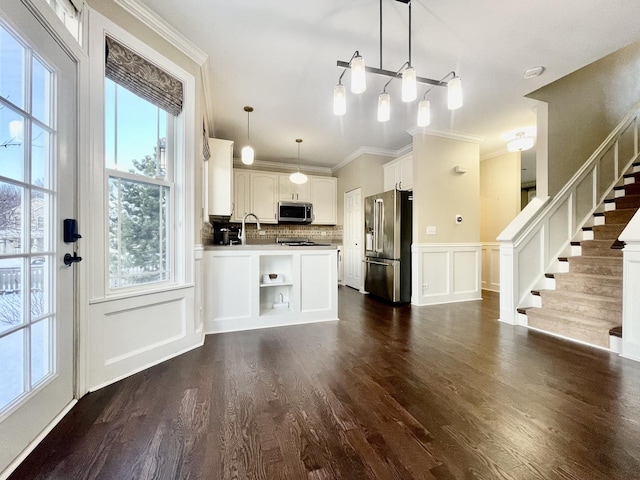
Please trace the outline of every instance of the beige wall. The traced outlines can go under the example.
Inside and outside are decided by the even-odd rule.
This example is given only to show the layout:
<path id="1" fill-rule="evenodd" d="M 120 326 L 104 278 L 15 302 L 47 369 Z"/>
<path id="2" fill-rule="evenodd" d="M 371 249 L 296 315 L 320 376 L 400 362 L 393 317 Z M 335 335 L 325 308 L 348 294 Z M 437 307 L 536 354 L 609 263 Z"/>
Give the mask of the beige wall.
<path id="1" fill-rule="evenodd" d="M 506 153 L 480 162 L 480 242 L 495 242 L 497 237 L 502 231 L 515 217 L 520 212 L 521 198 L 521 192 L 520 181 L 521 177 L 520 162 L 520 152 Z"/>
<path id="2" fill-rule="evenodd" d="M 186 134 L 194 141 L 196 156 L 193 160 L 194 164 L 194 186 L 187 186 L 187 191 L 181 193 L 194 195 L 194 233 L 197 244 L 201 236 L 202 218 L 202 206 L 203 165 L 201 152 L 203 151 L 202 136 L 202 130 L 203 118 L 206 114 L 202 78 L 200 65 L 188 57 L 169 43 L 166 39 L 154 32 L 123 9 L 113 2 L 106 2 L 102 0 L 88 0 L 89 6 L 118 25 L 195 77 L 195 131 Z"/>
<path id="3" fill-rule="evenodd" d="M 413 137 L 414 208 L 413 212 L 414 242 L 421 243 L 467 243 L 480 241 L 479 170 L 479 148 L 478 144 L 419 133 Z M 426 235 L 426 226 L 436 226 L 436 235 Z M 461 174 L 454 171 L 455 166 L 465 167 L 467 171 Z M 456 214 L 463 215 L 463 221 L 460 225 L 455 223 Z"/>
<path id="4" fill-rule="evenodd" d="M 344 221 L 344 194 L 360 186 L 362 199 L 366 197 L 383 191 L 383 170 L 382 165 L 394 159 L 388 156 L 369 154 L 363 154 L 335 172 L 334 176 L 338 177 L 337 190 L 337 219 L 338 225 L 343 225 Z"/>
<path id="5" fill-rule="evenodd" d="M 528 96 L 548 103 L 548 193 L 553 196 L 562 188 L 626 114 L 640 99 L 640 42 L 636 42 L 532 93 Z"/>

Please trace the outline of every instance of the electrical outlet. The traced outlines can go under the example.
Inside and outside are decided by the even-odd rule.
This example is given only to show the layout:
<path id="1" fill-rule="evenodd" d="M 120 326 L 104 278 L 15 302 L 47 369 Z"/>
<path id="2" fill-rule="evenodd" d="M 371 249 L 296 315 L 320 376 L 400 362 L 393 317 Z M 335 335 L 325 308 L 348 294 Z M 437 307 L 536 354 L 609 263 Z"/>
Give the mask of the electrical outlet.
<path id="1" fill-rule="evenodd" d="M 430 284 L 426 283 L 424 284 L 423 285 L 423 290 L 427 290 L 429 289 L 429 285 Z"/>
<path id="2" fill-rule="evenodd" d="M 267 233 L 263 230 L 258 230 L 258 235 L 261 236 L 265 236 L 266 234 Z"/>
<path id="3" fill-rule="evenodd" d="M 457 224 L 461 224 L 463 220 L 463 219 L 462 215 L 458 214 L 455 217 L 455 223 Z"/>
<path id="4" fill-rule="evenodd" d="M 429 235 L 436 235 L 436 226 L 427 226 L 426 229 L 426 234 Z"/>
<path id="5" fill-rule="evenodd" d="M 327 232 L 325 231 L 321 231 L 320 234 L 322 236 L 327 236 Z"/>

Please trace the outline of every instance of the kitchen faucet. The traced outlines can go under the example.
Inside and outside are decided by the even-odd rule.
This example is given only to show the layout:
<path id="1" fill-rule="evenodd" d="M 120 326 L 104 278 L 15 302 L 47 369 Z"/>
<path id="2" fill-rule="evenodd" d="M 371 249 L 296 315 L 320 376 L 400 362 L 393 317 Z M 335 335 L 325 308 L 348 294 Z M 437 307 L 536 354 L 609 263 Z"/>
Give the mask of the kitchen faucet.
<path id="1" fill-rule="evenodd" d="M 258 218 L 255 214 L 251 213 L 247 213 L 243 216 L 241 230 L 239 237 L 239 240 L 241 245 L 245 245 L 246 243 L 246 233 L 245 235 L 246 221 L 247 217 L 252 216 L 256 219 L 257 225 L 257 229 L 261 231 L 261 226 Z"/>

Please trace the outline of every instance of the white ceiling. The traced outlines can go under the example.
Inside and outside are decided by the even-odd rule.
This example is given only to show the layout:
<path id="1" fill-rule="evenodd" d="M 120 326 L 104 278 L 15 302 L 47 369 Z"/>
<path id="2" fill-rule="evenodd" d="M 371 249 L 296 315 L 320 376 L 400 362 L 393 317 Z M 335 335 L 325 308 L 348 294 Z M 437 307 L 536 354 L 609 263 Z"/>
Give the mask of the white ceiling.
<path id="1" fill-rule="evenodd" d="M 210 96 L 216 136 L 236 141 L 236 155 L 246 142 L 247 116 L 242 107 L 253 105 L 250 133 L 257 160 L 296 163 L 297 152 L 296 138 L 303 138 L 301 164 L 333 168 L 362 146 L 396 152 L 412 142 L 408 131 L 414 127 L 417 103 L 405 104 L 400 101 L 400 82 L 395 80 L 387 90 L 392 96 L 392 119 L 383 125 L 375 120 L 377 97 L 388 78 L 368 74 L 368 91 L 357 96 L 348 92 L 347 113 L 343 118 L 332 115 L 332 92 L 342 70 L 335 65 L 337 60 L 348 61 L 355 50 L 359 50 L 368 65 L 379 67 L 379 0 L 152 0 L 139 0 L 209 56 Z M 491 154 L 506 148 L 501 135 L 513 129 L 535 125 L 535 102 L 523 96 L 640 38 L 640 5 L 637 0 L 412 0 L 412 62 L 419 76 L 439 79 L 453 69 L 463 79 L 464 107 L 453 112 L 446 109 L 446 89 L 435 87 L 431 92 L 432 129 L 481 137 L 481 155 Z M 395 0 L 383 0 L 383 68 L 396 71 L 408 58 L 408 6 Z M 547 68 L 542 76 L 526 81 L 522 74 L 527 68 L 540 65 Z M 419 85 L 419 97 L 427 88 Z"/>

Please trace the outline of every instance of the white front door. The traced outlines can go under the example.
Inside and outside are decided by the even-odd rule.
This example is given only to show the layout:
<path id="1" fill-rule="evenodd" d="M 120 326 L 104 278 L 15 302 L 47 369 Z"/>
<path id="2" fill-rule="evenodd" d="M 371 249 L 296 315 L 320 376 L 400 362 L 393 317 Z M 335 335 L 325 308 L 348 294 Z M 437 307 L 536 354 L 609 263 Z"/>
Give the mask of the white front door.
<path id="1" fill-rule="evenodd" d="M 362 208 L 361 189 L 358 188 L 345 193 L 344 200 L 344 282 L 347 286 L 360 290 L 362 287 L 362 243 L 364 235 L 364 227 L 362 215 Z"/>
<path id="2" fill-rule="evenodd" d="M 76 63 L 62 49 L 20 0 L 3 0 L 0 4 L 0 475 L 74 399 L 74 267 L 64 266 L 63 256 L 74 249 L 62 242 L 63 218 L 74 218 L 77 152 L 76 141 Z"/>

